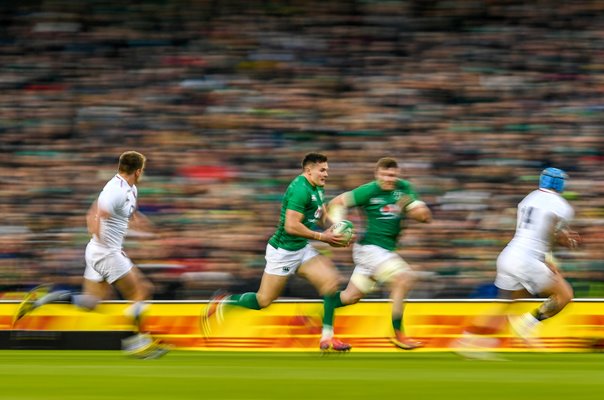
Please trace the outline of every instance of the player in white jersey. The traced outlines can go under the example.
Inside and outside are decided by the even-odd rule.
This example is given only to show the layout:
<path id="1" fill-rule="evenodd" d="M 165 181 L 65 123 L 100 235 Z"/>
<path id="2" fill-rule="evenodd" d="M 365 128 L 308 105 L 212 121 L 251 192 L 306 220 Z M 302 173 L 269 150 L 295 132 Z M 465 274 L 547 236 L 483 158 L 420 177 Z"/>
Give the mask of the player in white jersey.
<path id="1" fill-rule="evenodd" d="M 511 298 L 518 298 L 527 293 L 533 295 L 548 296 L 547 300 L 532 312 L 510 319 L 511 327 L 522 337 L 527 339 L 534 333 L 541 321 L 554 316 L 564 308 L 573 298 L 573 291 L 570 285 L 561 274 L 552 255 L 553 248 L 556 244 L 573 249 L 579 244 L 579 235 L 569 229 L 569 224 L 574 215 L 574 211 L 567 201 L 559 194 L 563 192 L 567 176 L 562 170 L 555 168 L 546 168 L 540 176 L 539 189 L 530 193 L 518 205 L 516 233 L 512 240 L 500 254 L 497 260 L 497 274 L 494 284 Z"/>
<path id="2" fill-rule="evenodd" d="M 87 214 L 87 228 L 92 237 L 86 248 L 85 257 L 86 266 L 84 276 L 82 294 L 73 294 L 68 291 L 54 291 L 38 299 L 30 298 L 23 302 L 14 320 L 18 320 L 29 312 L 45 304 L 58 301 L 68 301 L 80 307 L 91 310 L 95 308 L 98 302 L 106 297 L 110 285 L 114 285 L 123 297 L 134 303 L 127 309 L 127 314 L 133 318 L 137 330 L 139 330 L 140 318 L 145 307 L 144 301 L 152 297 L 153 285 L 132 262 L 123 251 L 123 241 L 129 227 L 133 229 L 146 231 L 150 230 L 150 224 L 146 217 L 137 210 L 137 184 L 142 176 L 146 161 L 145 155 L 134 151 L 128 151 L 120 155 L 118 166 L 118 172 L 105 186 Z M 135 355 L 158 356 L 156 344 L 146 335 L 137 335 L 128 341 L 125 350 Z"/>
<path id="3" fill-rule="evenodd" d="M 539 189 L 530 193 L 518 204 L 516 232 L 513 238 L 498 257 L 495 284 L 499 290 L 500 297 L 513 300 L 531 295 L 547 296 L 547 300 L 531 312 L 518 316 L 510 316 L 509 321 L 513 330 L 529 343 L 542 321 L 559 313 L 573 298 L 573 291 L 570 285 L 563 277 L 552 254 L 553 249 L 557 244 L 572 249 L 578 246 L 580 239 L 578 234 L 570 230 L 569 223 L 574 215 L 573 209 L 562 196 L 567 176 L 562 170 L 555 168 L 547 168 L 540 174 Z M 470 358 L 492 358 L 489 352 L 478 351 L 484 347 L 490 347 L 493 341 L 482 335 L 496 333 L 500 328 L 500 317 L 502 310 L 475 319 L 472 325 L 466 328 L 460 339 L 455 342 L 452 347 L 459 348 L 458 353 Z M 497 308 L 508 307 L 505 302 Z"/>

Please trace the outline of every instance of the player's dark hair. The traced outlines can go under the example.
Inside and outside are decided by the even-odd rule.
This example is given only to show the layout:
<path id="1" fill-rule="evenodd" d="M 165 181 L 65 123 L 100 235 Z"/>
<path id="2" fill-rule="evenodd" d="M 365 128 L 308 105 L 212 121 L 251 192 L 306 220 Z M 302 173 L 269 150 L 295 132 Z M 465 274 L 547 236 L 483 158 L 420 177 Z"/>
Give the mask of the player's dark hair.
<path id="1" fill-rule="evenodd" d="M 133 174 L 136 170 L 144 168 L 146 161 L 146 157 L 142 154 L 138 152 L 134 151 L 128 151 L 121 154 L 119 159 L 118 170 L 120 173 Z"/>
<path id="2" fill-rule="evenodd" d="M 376 165 L 376 170 L 379 169 L 383 169 L 398 168 L 398 164 L 396 160 L 390 157 L 386 157 L 379 159 Z"/>
<path id="3" fill-rule="evenodd" d="M 302 166 L 303 170 L 308 164 L 313 164 L 327 162 L 327 157 L 324 155 L 320 153 L 309 153 L 307 154 L 306 154 L 302 162 Z"/>

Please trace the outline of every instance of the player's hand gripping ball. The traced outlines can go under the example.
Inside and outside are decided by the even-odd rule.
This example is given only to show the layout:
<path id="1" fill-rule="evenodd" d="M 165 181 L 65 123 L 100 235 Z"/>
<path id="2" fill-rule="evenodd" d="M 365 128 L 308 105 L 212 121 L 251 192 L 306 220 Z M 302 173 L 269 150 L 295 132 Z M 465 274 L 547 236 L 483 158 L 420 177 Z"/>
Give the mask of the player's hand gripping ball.
<path id="1" fill-rule="evenodd" d="M 344 238 L 345 246 L 348 246 L 353 237 L 354 231 L 354 226 L 351 221 L 345 220 L 336 223 L 332 225 L 331 229 L 334 233 L 338 234 L 342 234 L 343 238 Z"/>

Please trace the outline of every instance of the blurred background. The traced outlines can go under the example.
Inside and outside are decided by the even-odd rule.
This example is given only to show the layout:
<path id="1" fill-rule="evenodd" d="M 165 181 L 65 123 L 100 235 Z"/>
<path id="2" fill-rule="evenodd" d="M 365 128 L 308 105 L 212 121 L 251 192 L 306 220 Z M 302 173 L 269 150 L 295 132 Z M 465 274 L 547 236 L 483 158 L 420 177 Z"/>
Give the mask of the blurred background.
<path id="1" fill-rule="evenodd" d="M 540 170 L 548 165 L 565 169 L 570 176 L 566 195 L 577 212 L 574 228 L 582 234 L 585 243 L 578 251 L 556 253 L 577 297 L 604 297 L 604 185 L 603 181 L 604 73 L 604 3 L 600 1 L 519 1 L 505 0 L 405 1 L 375 0 L 209 1 L 196 0 L 116 1 L 19 1 L 0 4 L 0 296 L 6 298 L 43 282 L 78 289 L 84 268 L 84 248 L 89 239 L 85 226 L 85 212 L 116 169 L 120 152 L 137 149 L 149 158 L 145 177 L 139 185 L 139 207 L 155 224 L 154 236 L 131 232 L 124 250 L 156 284 L 155 299 L 206 299 L 218 288 L 234 291 L 256 290 L 264 267 L 264 248 L 278 221 L 282 193 L 299 171 L 304 153 L 317 150 L 329 156 L 328 198 L 373 179 L 373 166 L 379 157 L 394 156 L 435 216 L 430 226 L 410 222 L 401 240 L 401 256 L 426 273 L 411 298 L 449 298 L 494 297 L 495 258 L 514 233 L 516 203 L 536 187 Z M 335 260 L 345 284 L 352 270 L 350 250 L 318 246 Z M 300 279 L 292 279 L 283 296 L 316 298 L 316 291 Z M 349 218 L 361 228 L 362 222 L 354 212 Z"/>

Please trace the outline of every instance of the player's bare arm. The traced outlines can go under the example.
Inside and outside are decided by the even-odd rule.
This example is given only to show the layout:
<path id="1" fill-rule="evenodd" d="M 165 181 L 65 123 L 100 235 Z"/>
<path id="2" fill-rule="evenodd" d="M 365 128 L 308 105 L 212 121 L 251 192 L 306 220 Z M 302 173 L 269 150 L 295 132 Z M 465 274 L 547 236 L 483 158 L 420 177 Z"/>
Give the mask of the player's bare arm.
<path id="1" fill-rule="evenodd" d="M 424 223 L 430 223 L 432 220 L 432 215 L 430 210 L 423 202 L 415 201 L 406 207 L 407 216 L 419 222 Z"/>
<path id="2" fill-rule="evenodd" d="M 95 235 L 100 239 L 100 220 L 109 218 L 111 214 L 105 210 L 98 207 L 97 200 L 91 206 L 88 211 L 86 217 L 87 229 L 90 234 Z"/>
<path id="3" fill-rule="evenodd" d="M 327 215 L 332 224 L 341 221 L 346 218 L 348 208 L 354 206 L 351 192 L 345 192 L 332 199 L 329 203 L 327 209 Z"/>
<path id="4" fill-rule="evenodd" d="M 346 240 L 342 234 L 337 234 L 328 229 L 320 233 L 307 228 L 302 222 L 304 215 L 294 210 L 288 209 L 286 212 L 284 228 L 288 234 L 310 239 L 321 241 L 337 247 L 341 247 L 347 245 Z"/>
<path id="5" fill-rule="evenodd" d="M 581 242 L 580 235 L 576 232 L 570 229 L 567 221 L 556 218 L 555 222 L 554 239 L 555 244 L 571 249 L 573 249 L 579 246 Z"/>
<path id="6" fill-rule="evenodd" d="M 580 235 L 578 233 L 567 228 L 557 230 L 555 237 L 557 244 L 570 249 L 575 249 L 580 245 L 581 241 Z"/>
<path id="7" fill-rule="evenodd" d="M 129 228 L 136 231 L 152 233 L 154 229 L 151 220 L 142 213 L 140 211 L 136 211 L 132 216 L 129 222 Z"/>

